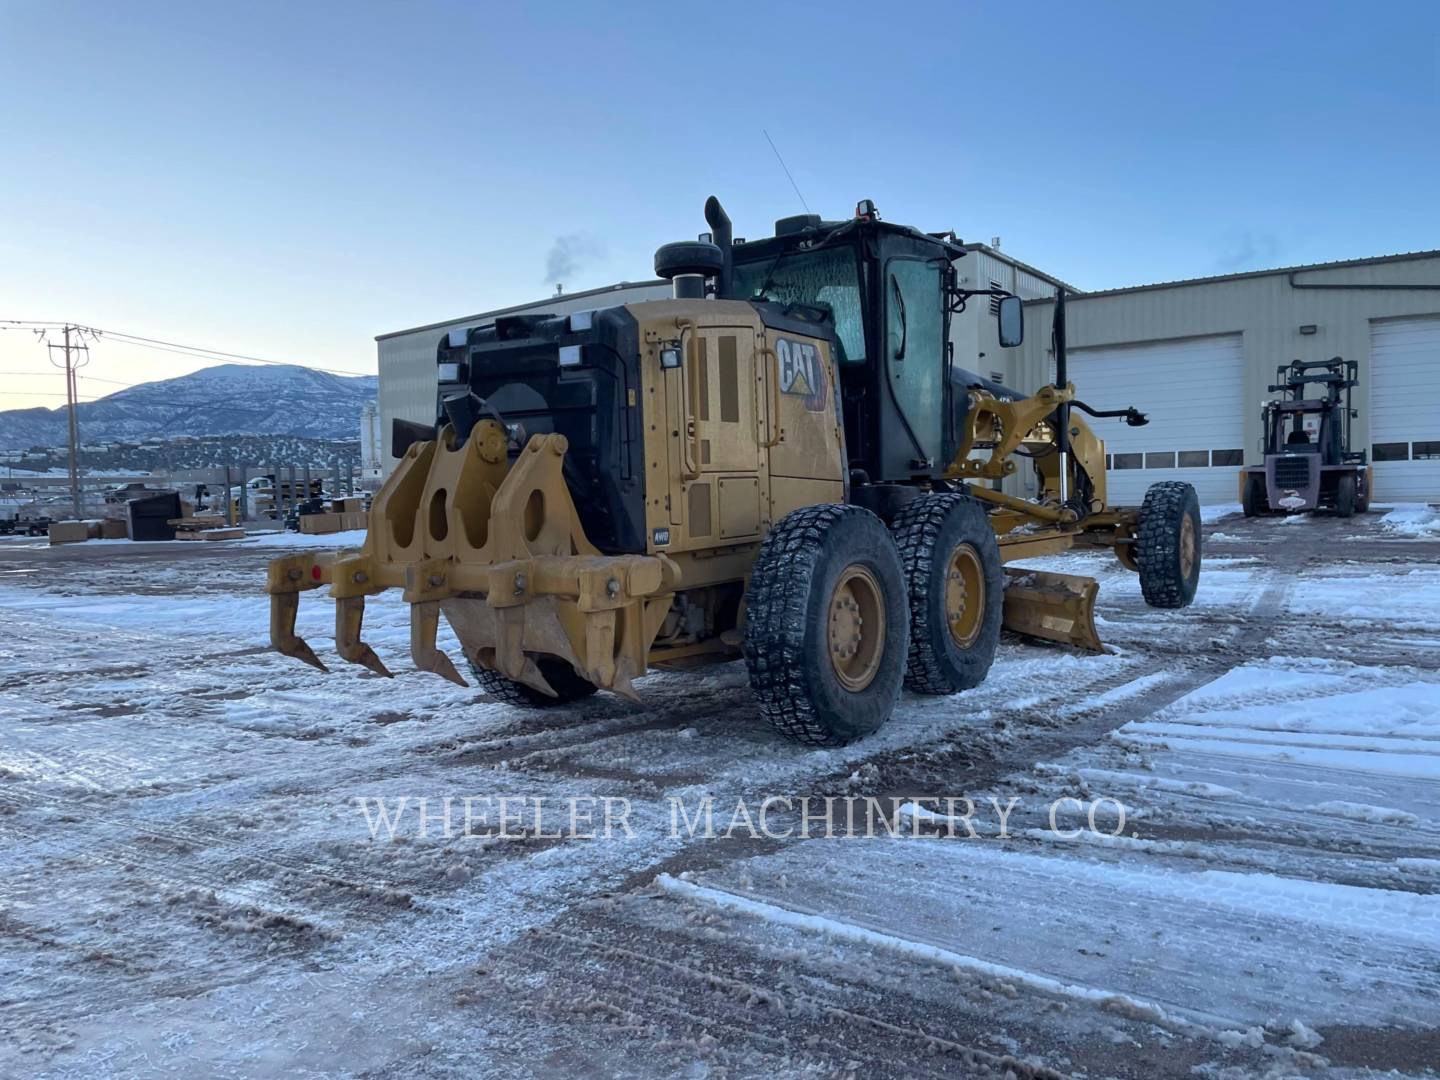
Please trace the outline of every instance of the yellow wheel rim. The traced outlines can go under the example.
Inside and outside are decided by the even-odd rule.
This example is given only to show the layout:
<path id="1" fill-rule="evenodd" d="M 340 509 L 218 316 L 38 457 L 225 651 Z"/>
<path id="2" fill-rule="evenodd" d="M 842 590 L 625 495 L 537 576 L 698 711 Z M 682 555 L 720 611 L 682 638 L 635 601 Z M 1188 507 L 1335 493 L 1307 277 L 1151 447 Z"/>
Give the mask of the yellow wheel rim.
<path id="1" fill-rule="evenodd" d="M 983 563 L 978 550 L 969 543 L 962 543 L 953 550 L 946 569 L 944 612 L 950 635 L 957 647 L 964 649 L 971 647 L 979 637 L 982 627 L 986 603 Z"/>
<path id="2" fill-rule="evenodd" d="M 840 683 L 850 692 L 861 692 L 874 680 L 883 657 L 886 625 L 883 598 L 877 578 L 866 567 L 854 563 L 843 570 L 832 593 L 828 609 L 828 653 L 832 667 Z"/>
<path id="3" fill-rule="evenodd" d="M 1188 578 L 1192 572 L 1196 561 L 1196 533 L 1193 518 L 1187 513 L 1182 519 L 1179 542 L 1180 573 L 1182 578 Z"/>

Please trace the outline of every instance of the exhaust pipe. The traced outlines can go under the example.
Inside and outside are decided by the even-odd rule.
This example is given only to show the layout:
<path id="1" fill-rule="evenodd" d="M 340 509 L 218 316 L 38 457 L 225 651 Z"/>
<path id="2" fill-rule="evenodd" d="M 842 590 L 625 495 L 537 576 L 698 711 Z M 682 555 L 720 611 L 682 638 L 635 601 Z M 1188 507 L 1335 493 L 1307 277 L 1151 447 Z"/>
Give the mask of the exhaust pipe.
<path id="1" fill-rule="evenodd" d="M 733 232 L 731 220 L 722 207 L 717 197 L 712 195 L 707 199 L 704 209 L 705 218 L 711 230 L 713 243 L 720 248 L 723 258 L 723 265 L 717 276 L 717 296 L 722 299 L 731 298 L 731 293 L 733 258 Z"/>
<path id="2" fill-rule="evenodd" d="M 677 274 L 672 280 L 672 294 L 674 299 L 694 299 L 703 300 L 705 296 L 705 280 L 703 275 L 697 274 Z"/>

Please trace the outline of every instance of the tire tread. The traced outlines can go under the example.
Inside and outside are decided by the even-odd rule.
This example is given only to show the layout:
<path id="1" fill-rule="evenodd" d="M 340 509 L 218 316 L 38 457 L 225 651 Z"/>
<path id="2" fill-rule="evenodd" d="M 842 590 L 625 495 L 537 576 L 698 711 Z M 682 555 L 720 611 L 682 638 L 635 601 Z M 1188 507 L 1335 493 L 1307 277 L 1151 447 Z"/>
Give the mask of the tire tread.
<path id="1" fill-rule="evenodd" d="M 747 622 L 744 643 L 744 653 L 751 687 L 764 717 L 788 739 L 823 748 L 843 745 L 851 740 L 825 724 L 811 699 L 804 672 L 806 622 L 813 568 L 828 534 L 845 518 L 854 516 L 875 517 L 869 510 L 850 504 L 817 504 L 790 512 L 767 533 L 753 567 L 746 593 Z"/>
<path id="2" fill-rule="evenodd" d="M 1171 609 L 1187 607 L 1194 595 L 1187 595 L 1184 583 L 1178 574 L 1179 522 L 1196 496 L 1190 484 L 1179 481 L 1165 481 L 1150 485 L 1142 505 L 1135 547 L 1143 598 L 1149 606 Z M 1198 561 L 1200 536 L 1197 529 L 1196 537 Z"/>
<path id="3" fill-rule="evenodd" d="M 932 573 L 937 569 L 936 546 L 947 518 L 963 506 L 974 506 L 983 516 L 984 506 L 971 496 L 955 493 L 935 493 L 915 499 L 896 516 L 891 526 L 899 550 L 907 584 L 907 597 L 911 620 L 905 687 L 913 692 L 931 695 L 947 695 L 969 687 L 957 688 L 953 683 L 936 642 L 929 631 L 927 612 Z M 1000 597 L 986 597 L 989 603 L 1003 602 L 1003 591 Z"/>
<path id="4" fill-rule="evenodd" d="M 480 689 L 486 694 L 510 705 L 529 708 L 555 707 L 571 703 L 594 694 L 598 688 L 574 673 L 567 663 L 566 668 L 570 678 L 552 676 L 553 672 L 546 672 L 547 677 L 559 695 L 553 698 L 532 687 L 516 681 L 490 669 L 481 667 L 467 657 L 468 666 Z"/>

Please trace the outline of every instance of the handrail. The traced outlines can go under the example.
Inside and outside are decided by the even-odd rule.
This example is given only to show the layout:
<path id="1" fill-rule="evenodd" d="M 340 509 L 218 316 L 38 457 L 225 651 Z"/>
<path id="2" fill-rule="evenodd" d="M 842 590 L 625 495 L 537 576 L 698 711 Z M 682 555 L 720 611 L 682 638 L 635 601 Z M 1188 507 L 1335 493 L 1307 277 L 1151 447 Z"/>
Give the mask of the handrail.
<path id="1" fill-rule="evenodd" d="M 689 415 L 685 418 L 685 435 L 681 442 L 681 453 L 682 479 L 689 482 L 700 477 L 700 441 L 697 421 L 699 411 L 693 388 L 698 382 L 692 383 L 689 372 L 692 363 L 699 363 L 693 354 L 695 342 L 698 336 L 698 328 L 693 320 L 677 316 L 676 325 L 680 331 L 682 352 L 681 377 L 681 391 L 682 407 L 687 409 Z"/>
<path id="2" fill-rule="evenodd" d="M 770 396 L 773 407 L 770 414 L 774 432 L 773 436 L 767 441 L 761 444 L 763 448 L 769 449 L 777 445 L 783 440 L 784 431 L 780 424 L 779 416 L 780 412 L 780 376 L 778 355 L 772 347 L 763 344 L 758 351 L 762 359 L 767 355 L 774 357 L 774 362 L 773 376 L 770 380 Z"/>

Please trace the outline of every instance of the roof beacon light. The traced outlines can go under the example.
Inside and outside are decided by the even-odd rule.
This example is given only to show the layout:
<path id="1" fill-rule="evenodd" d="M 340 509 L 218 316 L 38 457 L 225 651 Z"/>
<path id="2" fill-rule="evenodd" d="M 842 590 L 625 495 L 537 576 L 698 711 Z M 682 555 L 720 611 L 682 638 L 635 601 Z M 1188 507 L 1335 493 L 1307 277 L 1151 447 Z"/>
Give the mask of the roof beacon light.
<path id="1" fill-rule="evenodd" d="M 862 199 L 857 203 L 855 213 L 856 219 L 871 221 L 876 221 L 880 220 L 877 208 L 871 199 Z"/>

